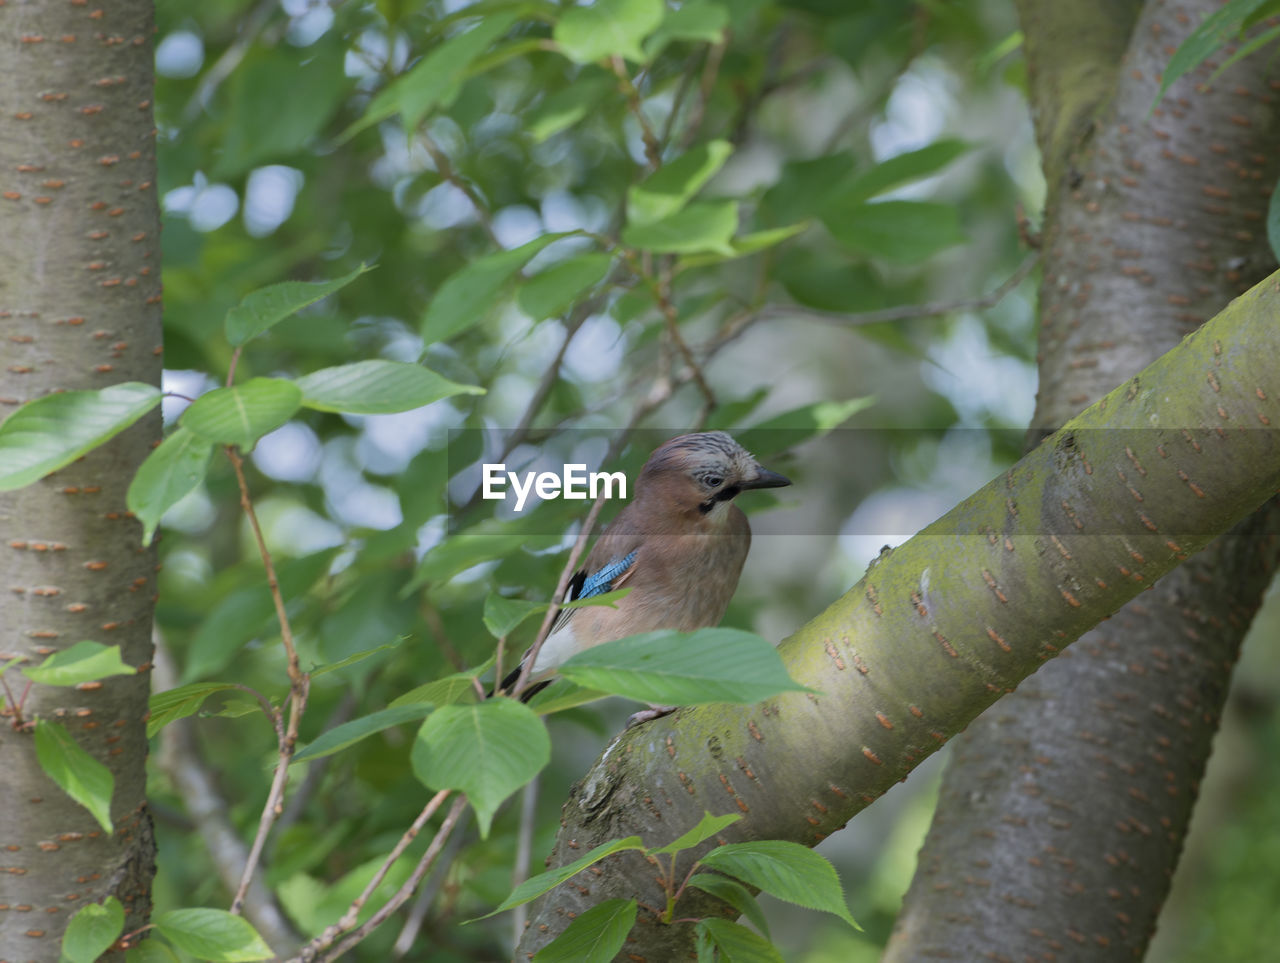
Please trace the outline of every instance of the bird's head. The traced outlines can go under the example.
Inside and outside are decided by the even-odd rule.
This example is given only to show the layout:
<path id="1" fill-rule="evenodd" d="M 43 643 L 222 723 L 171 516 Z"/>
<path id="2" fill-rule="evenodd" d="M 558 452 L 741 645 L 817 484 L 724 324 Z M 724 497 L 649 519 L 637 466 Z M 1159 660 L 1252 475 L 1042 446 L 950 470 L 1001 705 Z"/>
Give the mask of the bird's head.
<path id="1" fill-rule="evenodd" d="M 715 517 L 724 516 L 724 509 L 741 491 L 788 486 L 792 483 L 785 477 L 762 467 L 751 454 L 725 432 L 713 431 L 686 434 L 670 439 L 653 452 L 640 473 L 636 493 L 658 488 L 666 498 L 674 499 L 680 511 Z"/>

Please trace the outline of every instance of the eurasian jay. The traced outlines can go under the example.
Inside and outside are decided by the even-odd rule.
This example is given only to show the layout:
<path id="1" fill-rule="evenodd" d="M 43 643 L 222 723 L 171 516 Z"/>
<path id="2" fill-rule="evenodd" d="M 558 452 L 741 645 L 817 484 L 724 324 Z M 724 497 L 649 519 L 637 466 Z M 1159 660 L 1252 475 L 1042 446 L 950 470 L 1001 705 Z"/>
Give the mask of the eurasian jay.
<path id="1" fill-rule="evenodd" d="M 544 687 L 557 666 L 582 649 L 638 633 L 662 629 L 689 631 L 718 624 L 734 592 L 750 546 L 751 534 L 747 517 L 732 501 L 742 491 L 791 485 L 789 478 L 765 469 L 727 433 L 714 431 L 686 434 L 668 440 L 651 454 L 634 485 L 634 497 L 607 527 L 566 589 L 564 601 L 573 601 L 625 587 L 633 589 L 613 606 L 591 606 L 561 611 L 537 655 L 524 700 Z M 515 684 L 528 652 L 519 666 L 503 680 L 503 689 Z"/>

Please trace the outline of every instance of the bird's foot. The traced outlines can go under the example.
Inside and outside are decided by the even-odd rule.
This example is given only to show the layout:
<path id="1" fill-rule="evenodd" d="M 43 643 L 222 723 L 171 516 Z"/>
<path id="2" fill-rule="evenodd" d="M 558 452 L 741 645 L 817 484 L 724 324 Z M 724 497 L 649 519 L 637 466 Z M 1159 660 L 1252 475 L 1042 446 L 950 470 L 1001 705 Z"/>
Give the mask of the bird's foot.
<path id="1" fill-rule="evenodd" d="M 629 717 L 626 724 L 626 728 L 630 728 L 662 717 L 675 711 L 678 707 L 674 706 L 654 705 L 648 709 L 637 712 Z"/>

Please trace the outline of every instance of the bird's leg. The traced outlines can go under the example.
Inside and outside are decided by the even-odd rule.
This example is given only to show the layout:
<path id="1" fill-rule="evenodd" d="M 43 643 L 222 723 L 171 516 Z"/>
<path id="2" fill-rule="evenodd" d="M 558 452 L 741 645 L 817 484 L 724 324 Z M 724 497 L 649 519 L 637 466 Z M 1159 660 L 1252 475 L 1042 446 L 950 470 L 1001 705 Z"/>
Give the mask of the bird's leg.
<path id="1" fill-rule="evenodd" d="M 657 719 L 674 712 L 678 707 L 666 705 L 651 705 L 649 709 L 637 712 L 629 717 L 626 724 L 627 728 Z"/>

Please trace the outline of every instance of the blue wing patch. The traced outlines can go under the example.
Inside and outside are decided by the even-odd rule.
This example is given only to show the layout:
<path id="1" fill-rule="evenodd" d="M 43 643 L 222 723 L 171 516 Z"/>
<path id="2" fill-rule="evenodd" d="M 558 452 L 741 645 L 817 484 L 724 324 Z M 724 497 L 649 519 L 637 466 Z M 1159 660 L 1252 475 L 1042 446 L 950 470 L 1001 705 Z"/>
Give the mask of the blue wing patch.
<path id="1" fill-rule="evenodd" d="M 610 591 L 613 581 L 623 574 L 634 562 L 638 552 L 634 550 L 626 556 L 613 560 L 600 569 L 585 578 L 582 583 L 580 590 L 573 596 L 573 601 L 589 598 Z"/>

